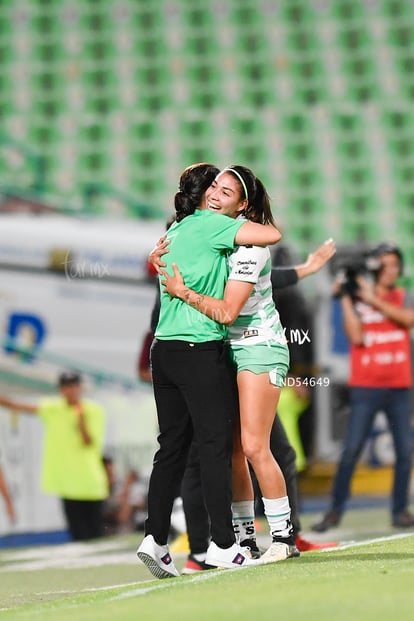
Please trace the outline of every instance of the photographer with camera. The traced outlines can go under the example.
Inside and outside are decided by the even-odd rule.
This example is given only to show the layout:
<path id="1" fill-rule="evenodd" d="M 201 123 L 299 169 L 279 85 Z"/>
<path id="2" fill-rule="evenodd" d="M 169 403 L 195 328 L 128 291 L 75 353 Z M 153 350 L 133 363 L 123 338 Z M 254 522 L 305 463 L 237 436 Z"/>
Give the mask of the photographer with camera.
<path id="1" fill-rule="evenodd" d="M 394 480 L 391 501 L 392 526 L 402 528 L 414 527 L 414 516 L 408 512 L 412 454 L 411 415 L 410 388 L 412 384 L 410 330 L 414 324 L 414 308 L 406 306 L 406 292 L 395 285 L 403 269 L 403 256 L 398 247 L 382 242 L 370 255 L 369 260 L 378 261 L 377 268 L 369 268 L 374 277 L 374 283 L 360 273 L 353 274 L 352 282 L 336 283 L 335 295 L 340 299 L 343 315 L 344 329 L 350 343 L 350 399 L 351 411 L 343 449 L 334 480 L 331 495 L 331 507 L 321 521 L 312 526 L 312 531 L 323 532 L 340 523 L 350 491 L 350 484 L 356 464 L 371 430 L 377 412 L 383 411 L 387 418 L 395 450 Z"/>

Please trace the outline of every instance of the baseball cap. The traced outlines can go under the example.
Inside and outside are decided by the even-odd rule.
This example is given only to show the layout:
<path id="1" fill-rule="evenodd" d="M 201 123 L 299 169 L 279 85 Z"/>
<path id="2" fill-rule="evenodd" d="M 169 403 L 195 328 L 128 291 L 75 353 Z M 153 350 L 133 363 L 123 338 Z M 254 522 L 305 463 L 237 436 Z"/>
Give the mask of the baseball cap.
<path id="1" fill-rule="evenodd" d="M 59 387 L 72 384 L 79 384 L 83 381 L 82 380 L 81 374 L 75 371 L 65 371 L 60 374 L 58 378 L 58 383 Z"/>

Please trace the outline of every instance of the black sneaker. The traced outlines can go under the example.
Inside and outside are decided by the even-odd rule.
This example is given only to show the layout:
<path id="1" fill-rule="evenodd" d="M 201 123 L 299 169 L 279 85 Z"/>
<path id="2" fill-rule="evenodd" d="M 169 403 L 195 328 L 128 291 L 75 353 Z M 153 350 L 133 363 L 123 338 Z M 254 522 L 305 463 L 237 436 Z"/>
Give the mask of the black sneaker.
<path id="1" fill-rule="evenodd" d="M 251 558 L 255 559 L 259 559 L 261 557 L 261 553 L 259 547 L 258 549 L 257 543 L 255 539 L 246 539 L 242 541 L 241 540 L 240 545 L 241 547 L 245 547 L 249 549 L 250 551 Z"/>
<path id="2" fill-rule="evenodd" d="M 337 511 L 332 510 L 327 512 L 321 521 L 312 525 L 311 528 L 312 531 L 322 533 L 333 527 L 338 526 L 340 522 L 342 517 L 341 513 Z"/>
<path id="3" fill-rule="evenodd" d="M 403 511 L 393 516 L 392 525 L 398 528 L 414 528 L 414 516 L 407 511 Z"/>

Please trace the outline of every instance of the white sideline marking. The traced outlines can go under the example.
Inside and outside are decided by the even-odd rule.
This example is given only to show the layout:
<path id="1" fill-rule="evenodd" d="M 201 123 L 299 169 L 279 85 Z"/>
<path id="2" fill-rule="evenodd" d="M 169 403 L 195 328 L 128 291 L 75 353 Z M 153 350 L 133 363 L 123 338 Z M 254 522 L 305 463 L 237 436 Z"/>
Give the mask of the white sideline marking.
<path id="1" fill-rule="evenodd" d="M 179 581 L 171 579 L 164 579 L 157 584 L 152 586 L 137 588 L 108 598 L 108 601 L 112 601 L 130 598 L 138 595 L 142 595 L 152 591 L 176 586 L 193 582 L 203 581 L 217 576 L 218 575 L 223 575 L 223 571 L 226 572 L 241 571 L 238 568 L 234 569 L 230 569 L 224 570 L 220 569 L 215 571 L 210 570 L 193 576 L 187 576 L 184 581 Z"/>
<path id="2" fill-rule="evenodd" d="M 345 542 L 335 547 L 322 549 L 321 552 L 326 553 L 334 552 L 343 550 L 355 547 L 363 546 L 381 542 L 389 541 L 414 536 L 414 532 L 409 532 L 405 533 L 401 533 L 385 536 L 370 539 L 366 540 Z"/>
<path id="3" fill-rule="evenodd" d="M 76 589 L 76 591 L 70 590 L 58 590 L 37 592 L 36 595 L 40 596 L 47 595 L 52 595 L 56 594 L 63 595 L 70 595 L 76 593 L 83 593 L 105 591 L 103 590 L 122 588 L 133 586 L 139 584 L 143 583 L 132 582 L 127 583 L 119 584 L 96 587 L 91 587 L 80 589 Z"/>

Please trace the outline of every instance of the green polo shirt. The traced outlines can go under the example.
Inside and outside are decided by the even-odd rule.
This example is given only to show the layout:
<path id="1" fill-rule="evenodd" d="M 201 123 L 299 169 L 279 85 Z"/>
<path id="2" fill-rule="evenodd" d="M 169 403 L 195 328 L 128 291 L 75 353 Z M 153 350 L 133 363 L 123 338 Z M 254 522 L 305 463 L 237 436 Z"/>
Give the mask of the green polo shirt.
<path id="1" fill-rule="evenodd" d="M 41 401 L 38 410 L 38 414 L 45 427 L 43 454 L 42 483 L 43 491 L 56 495 L 62 498 L 74 500 L 102 500 L 108 496 L 108 480 L 102 460 L 102 453 L 105 429 L 105 417 L 102 408 L 93 401 L 82 400 L 86 426 L 92 438 L 92 443 L 87 446 L 83 443 L 78 426 L 76 413 L 74 407 L 69 405 L 63 397 L 45 399 Z"/>
<path id="2" fill-rule="evenodd" d="M 172 275 L 172 263 L 176 263 L 183 276 L 185 284 L 192 289 L 222 300 L 228 275 L 227 255 L 234 249 L 236 234 L 245 221 L 215 214 L 207 210 L 197 210 L 193 215 L 185 217 L 181 222 L 172 224 L 166 236 L 170 241 L 169 252 L 162 257 L 167 264 L 166 270 Z M 192 342 L 203 342 L 224 339 L 226 332 L 226 327 L 212 320 L 177 298 L 171 300 L 161 285 L 161 304 L 159 321 L 155 334 L 156 338 L 162 340 L 180 340 Z"/>

